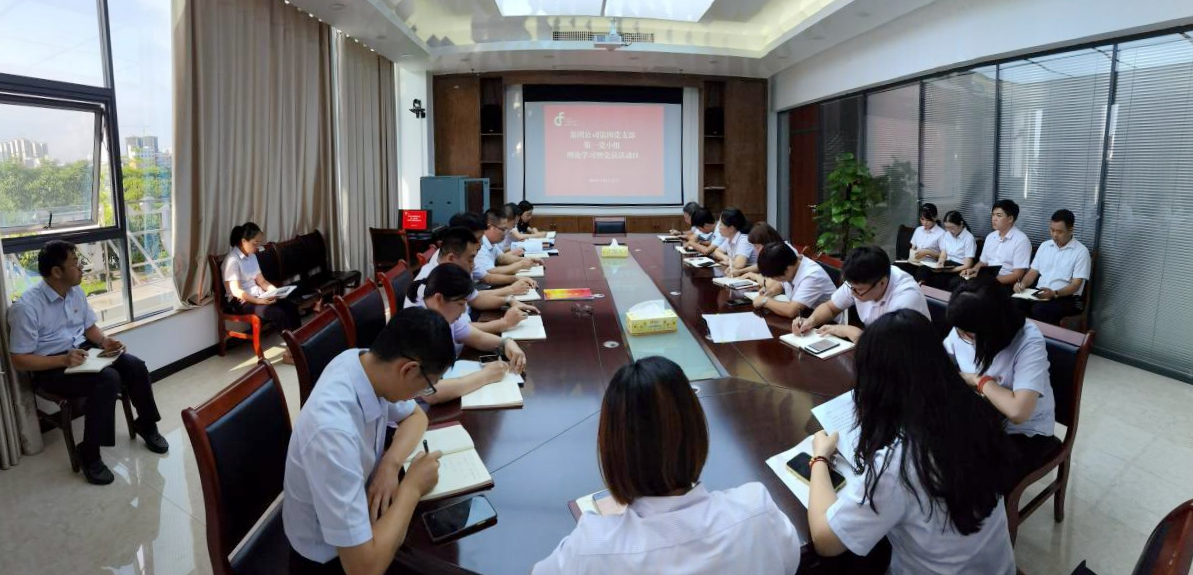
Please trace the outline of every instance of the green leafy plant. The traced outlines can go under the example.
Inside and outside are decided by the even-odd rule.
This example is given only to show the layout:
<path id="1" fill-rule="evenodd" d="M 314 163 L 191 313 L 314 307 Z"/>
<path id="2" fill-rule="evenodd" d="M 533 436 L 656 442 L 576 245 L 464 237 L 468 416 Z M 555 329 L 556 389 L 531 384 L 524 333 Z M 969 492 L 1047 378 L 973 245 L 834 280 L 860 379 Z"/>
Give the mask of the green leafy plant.
<path id="1" fill-rule="evenodd" d="M 867 166 L 850 153 L 838 155 L 836 168 L 826 176 L 827 199 L 817 206 L 816 221 L 821 231 L 816 244 L 819 250 L 844 255 L 851 249 L 871 242 L 874 236 L 867 219 L 869 209 L 884 200 L 886 186 L 881 185 L 870 173 Z"/>

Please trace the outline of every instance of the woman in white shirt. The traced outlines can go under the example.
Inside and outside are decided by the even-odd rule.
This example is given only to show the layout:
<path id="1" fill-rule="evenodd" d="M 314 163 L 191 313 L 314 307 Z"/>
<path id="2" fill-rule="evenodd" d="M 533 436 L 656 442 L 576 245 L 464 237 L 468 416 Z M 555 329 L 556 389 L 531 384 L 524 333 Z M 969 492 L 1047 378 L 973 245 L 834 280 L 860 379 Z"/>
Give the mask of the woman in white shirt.
<path id="1" fill-rule="evenodd" d="M 865 330 L 854 356 L 858 383 L 854 390 L 859 430 L 855 454 L 861 479 L 848 481 L 838 492 L 832 488 L 829 467 L 837 448 L 838 434 L 817 433 L 813 440 L 808 521 L 815 550 L 822 556 L 835 556 L 847 551 L 866 556 L 884 536 L 891 542 L 892 554 L 888 574 L 948 574 L 1015 575 L 1016 567 L 1001 492 L 1014 453 L 997 416 L 962 381 L 939 345 L 931 321 L 915 311 L 904 309 L 885 314 Z"/>
<path id="2" fill-rule="evenodd" d="M 727 268 L 726 273 L 731 276 L 735 273 L 734 270 L 747 267 L 755 263 L 756 255 L 748 237 L 749 224 L 741 210 L 734 208 L 726 208 L 722 213 L 719 221 L 718 232 L 724 241 L 713 253 L 714 258 L 726 264 Z"/>
<path id="3" fill-rule="evenodd" d="M 951 291 L 956 274 L 973 267 L 976 261 L 977 251 L 975 238 L 968 228 L 968 224 L 959 211 L 951 210 L 945 214 L 942 226 L 945 231 L 939 242 L 940 252 L 937 261 L 943 266 L 942 271 L 930 275 L 927 282 L 930 286 Z"/>
<path id="4" fill-rule="evenodd" d="M 300 314 L 296 303 L 291 300 L 264 296 L 268 291 L 276 289 L 261 273 L 256 254 L 265 239 L 265 235 L 259 226 L 251 221 L 233 228 L 229 241 L 231 249 L 224 259 L 222 270 L 226 293 L 225 309 L 232 314 L 253 314 L 281 330 L 295 330 L 301 326 Z M 289 364 L 292 360 L 288 350 L 283 353 L 283 360 Z"/>
<path id="5" fill-rule="evenodd" d="M 1015 481 L 1041 466 L 1060 444 L 1055 437 L 1055 400 L 1051 386 L 1046 341 L 1034 323 L 1026 321 L 1006 290 L 987 277 L 963 282 L 951 296 L 946 317 L 953 329 L 944 340 L 944 347 L 953 358 L 965 381 L 1007 420 L 1005 429 L 1020 454 Z"/>
<path id="6" fill-rule="evenodd" d="M 753 248 L 754 263 L 743 268 L 735 268 L 729 271 L 727 275 L 746 278 L 761 284 L 763 279 L 759 272 L 757 257 L 765 246 L 772 243 L 783 243 L 784 239 L 780 233 L 766 222 L 758 222 L 751 227 L 746 239 Z"/>
<path id="7" fill-rule="evenodd" d="M 620 368 L 605 391 L 599 423 L 597 449 L 602 476 L 614 501 L 627 506 L 621 514 L 583 514 L 573 532 L 563 539 L 551 555 L 534 566 L 533 575 L 582 575 L 678 573 L 689 575 L 736 573 L 790 575 L 798 570 L 801 540 L 790 521 L 778 508 L 763 485 L 754 482 L 724 491 L 709 491 L 698 481 L 709 450 L 709 435 L 704 411 L 680 366 L 663 357 L 648 357 Z"/>
<path id="8" fill-rule="evenodd" d="M 909 259 L 916 260 L 934 258 L 938 256 L 940 251 L 940 242 L 945 233 L 938 224 L 937 219 L 938 211 L 936 206 L 931 203 L 923 203 L 920 212 L 919 221 L 921 225 L 914 231 L 910 242 Z"/>

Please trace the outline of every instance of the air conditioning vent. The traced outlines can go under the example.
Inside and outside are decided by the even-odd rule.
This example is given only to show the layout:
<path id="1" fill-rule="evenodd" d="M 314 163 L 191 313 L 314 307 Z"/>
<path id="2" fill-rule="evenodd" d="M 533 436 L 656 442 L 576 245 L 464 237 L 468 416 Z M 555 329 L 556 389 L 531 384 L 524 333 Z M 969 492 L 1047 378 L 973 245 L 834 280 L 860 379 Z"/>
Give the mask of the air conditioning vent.
<path id="1" fill-rule="evenodd" d="M 601 33 L 597 33 L 589 31 L 552 31 L 552 41 L 566 41 L 593 42 L 608 35 Z M 654 43 L 654 33 L 627 32 L 620 34 L 624 43 Z"/>

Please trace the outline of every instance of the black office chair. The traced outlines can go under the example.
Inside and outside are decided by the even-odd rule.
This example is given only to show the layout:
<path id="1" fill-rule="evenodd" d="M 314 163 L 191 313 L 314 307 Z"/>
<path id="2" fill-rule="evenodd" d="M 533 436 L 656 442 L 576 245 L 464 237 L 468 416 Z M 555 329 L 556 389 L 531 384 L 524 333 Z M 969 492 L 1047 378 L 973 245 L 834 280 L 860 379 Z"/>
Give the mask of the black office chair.
<path id="1" fill-rule="evenodd" d="M 626 235 L 626 217 L 593 217 L 593 235 Z"/>
<path id="2" fill-rule="evenodd" d="M 905 260 L 910 258 L 910 243 L 915 231 L 915 228 L 903 225 L 900 225 L 897 232 L 895 248 L 895 260 Z"/>
<path id="3" fill-rule="evenodd" d="M 326 366 L 338 355 L 353 346 L 352 338 L 341 318 L 333 309 L 327 308 L 309 322 L 295 331 L 286 330 L 281 334 L 293 358 L 299 382 L 300 406 L 305 403 Z"/>
<path id="4" fill-rule="evenodd" d="M 340 316 L 342 322 L 349 327 L 348 331 L 354 341 L 353 347 L 366 348 L 370 347 L 385 326 L 386 322 L 384 297 L 373 281 L 369 280 L 365 284 L 342 297 L 337 295 L 334 300 L 335 308 Z"/>

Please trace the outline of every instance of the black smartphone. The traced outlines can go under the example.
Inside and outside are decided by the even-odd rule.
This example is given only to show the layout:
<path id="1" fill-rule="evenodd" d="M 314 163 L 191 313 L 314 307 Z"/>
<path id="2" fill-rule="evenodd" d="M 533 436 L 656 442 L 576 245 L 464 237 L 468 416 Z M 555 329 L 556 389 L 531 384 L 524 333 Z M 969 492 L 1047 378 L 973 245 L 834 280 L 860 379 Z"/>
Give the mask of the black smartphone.
<path id="1" fill-rule="evenodd" d="M 822 339 L 805 346 L 805 349 L 810 352 L 816 354 L 820 354 L 839 346 L 839 343 L 828 339 Z"/>
<path id="2" fill-rule="evenodd" d="M 422 518 L 433 543 L 438 543 L 459 538 L 496 524 L 497 520 L 497 513 L 487 498 L 481 494 L 423 514 Z"/>
<path id="3" fill-rule="evenodd" d="M 747 298 L 742 297 L 740 298 L 735 298 L 731 299 L 726 302 L 727 305 L 732 307 L 748 305 L 752 302 Z"/>
<path id="4" fill-rule="evenodd" d="M 486 364 L 492 362 L 498 361 L 502 358 L 498 355 L 484 355 L 480 356 L 479 361 L 482 364 Z"/>
<path id="5" fill-rule="evenodd" d="M 811 470 L 809 464 L 811 460 L 811 455 L 807 453 L 800 453 L 786 463 L 788 471 L 792 473 L 798 478 L 806 483 L 810 483 Z M 845 483 L 845 478 L 830 465 L 829 467 L 831 483 L 835 491 L 840 489 Z"/>

